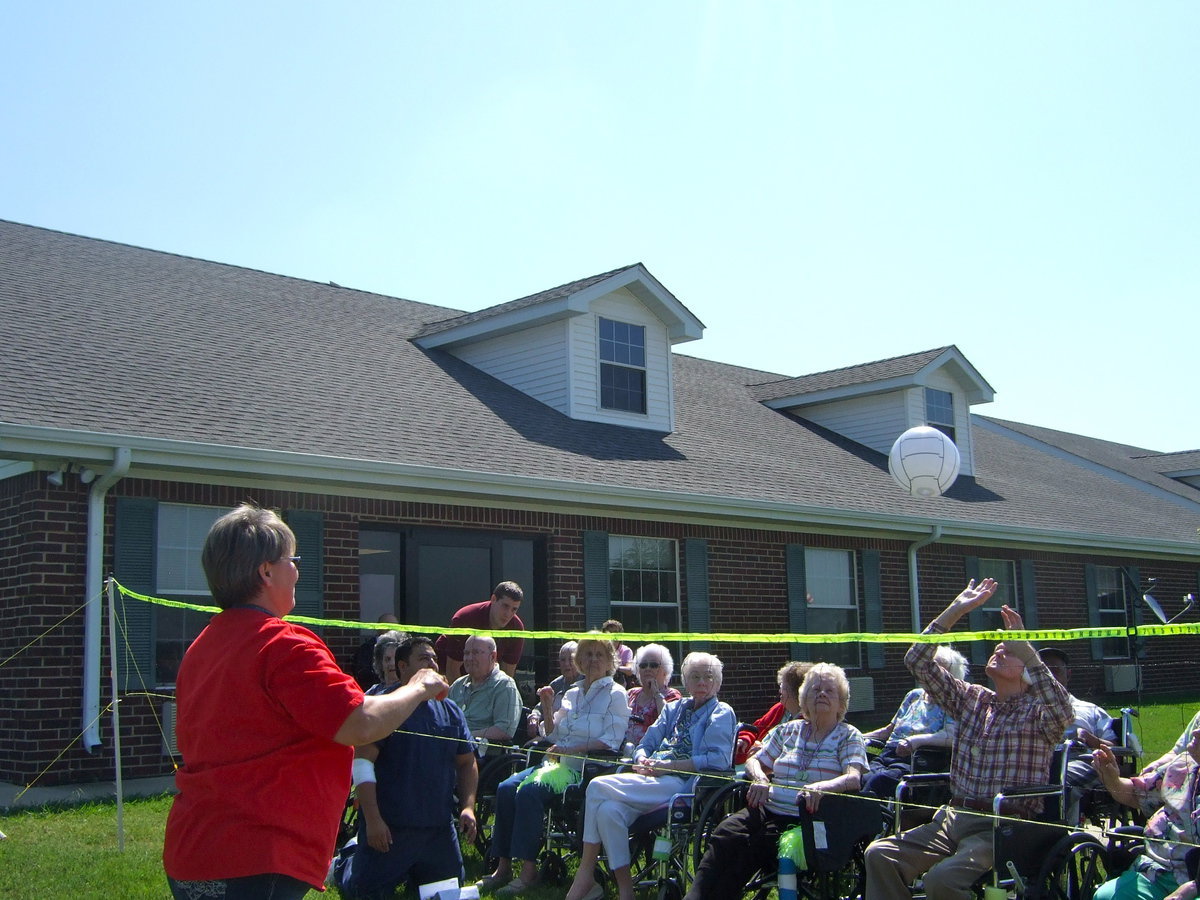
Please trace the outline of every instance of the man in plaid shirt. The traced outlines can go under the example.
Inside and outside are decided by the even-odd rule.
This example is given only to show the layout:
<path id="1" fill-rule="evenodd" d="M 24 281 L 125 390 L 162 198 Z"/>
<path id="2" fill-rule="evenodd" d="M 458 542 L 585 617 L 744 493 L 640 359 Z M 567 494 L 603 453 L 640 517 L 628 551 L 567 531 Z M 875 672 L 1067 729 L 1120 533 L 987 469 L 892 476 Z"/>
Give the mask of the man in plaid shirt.
<path id="1" fill-rule="evenodd" d="M 866 900 L 911 900 L 910 884 L 922 873 L 928 900 L 967 900 L 977 879 L 993 867 L 991 800 L 1000 790 L 1047 783 L 1052 754 L 1074 716 L 1069 692 L 1055 680 L 1033 647 L 1025 641 L 1006 641 L 997 645 L 985 668 L 993 689 L 957 680 L 934 662 L 936 644 L 915 643 L 905 656 L 907 666 L 934 702 L 958 722 L 950 775 L 953 798 L 950 804 L 939 809 L 930 823 L 871 844 L 866 853 Z M 996 582 L 989 578 L 976 585 L 974 581 L 931 623 L 925 633 L 945 633 L 972 610 L 983 605 L 996 589 Z M 1006 801 L 1002 814 L 1025 817 L 1040 811 L 1041 798 Z M 1005 605 L 1001 610 L 1005 630 L 1022 630 L 1020 614 Z"/>

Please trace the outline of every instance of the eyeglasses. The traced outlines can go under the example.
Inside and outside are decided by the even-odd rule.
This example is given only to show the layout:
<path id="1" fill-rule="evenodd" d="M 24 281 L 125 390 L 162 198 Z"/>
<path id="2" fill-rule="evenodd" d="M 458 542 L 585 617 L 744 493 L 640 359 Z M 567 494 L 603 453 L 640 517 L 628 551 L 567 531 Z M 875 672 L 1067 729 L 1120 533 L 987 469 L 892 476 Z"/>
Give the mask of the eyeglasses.
<path id="1" fill-rule="evenodd" d="M 289 560 L 298 568 L 301 560 L 301 556 L 290 556 L 286 558 Z"/>
<path id="2" fill-rule="evenodd" d="M 639 668 L 644 669 L 648 668 L 653 669 L 657 669 L 661 667 L 661 663 L 657 661 L 643 661 L 638 664 Z"/>

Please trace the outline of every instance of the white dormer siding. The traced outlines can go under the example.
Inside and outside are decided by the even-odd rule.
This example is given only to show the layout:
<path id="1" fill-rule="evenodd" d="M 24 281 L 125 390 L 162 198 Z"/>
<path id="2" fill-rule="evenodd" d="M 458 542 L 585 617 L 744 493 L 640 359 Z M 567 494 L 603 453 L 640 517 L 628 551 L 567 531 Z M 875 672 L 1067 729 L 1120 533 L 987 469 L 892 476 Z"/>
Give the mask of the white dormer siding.
<path id="1" fill-rule="evenodd" d="M 886 454 L 898 436 L 910 426 L 911 414 L 908 408 L 908 395 L 915 392 L 908 389 L 857 397 L 810 406 L 795 411 L 802 417 L 859 443 Z"/>
<path id="2" fill-rule="evenodd" d="M 671 370 L 671 348 L 666 326 L 626 289 L 620 289 L 592 302 L 587 314 L 568 321 L 571 390 L 569 415 L 577 419 L 610 423 L 666 432 L 673 431 L 673 412 Z M 600 394 L 599 318 L 645 327 L 646 351 L 646 414 L 602 408 Z"/>
<path id="3" fill-rule="evenodd" d="M 572 418 L 667 432 L 674 430 L 671 370 L 671 343 L 666 324 L 654 314 L 628 288 L 621 288 L 590 301 L 584 311 L 571 316 L 460 344 L 449 348 L 458 358 Z M 645 414 L 602 408 L 600 398 L 599 322 L 601 317 L 644 327 L 646 345 L 646 410 Z"/>
<path id="4" fill-rule="evenodd" d="M 570 320 L 560 320 L 501 335 L 479 342 L 456 347 L 453 352 L 460 359 L 561 412 L 570 416 L 570 393 L 568 383 L 568 359 L 567 336 Z"/>
<path id="5" fill-rule="evenodd" d="M 969 406 L 960 383 L 949 373 L 943 369 L 929 373 L 923 386 L 911 388 L 907 392 L 908 427 L 927 424 L 925 386 L 948 392 L 953 396 L 955 441 L 960 455 L 960 475 L 974 475 L 972 434 L 969 416 Z M 890 450 L 890 444 L 885 452 Z"/>

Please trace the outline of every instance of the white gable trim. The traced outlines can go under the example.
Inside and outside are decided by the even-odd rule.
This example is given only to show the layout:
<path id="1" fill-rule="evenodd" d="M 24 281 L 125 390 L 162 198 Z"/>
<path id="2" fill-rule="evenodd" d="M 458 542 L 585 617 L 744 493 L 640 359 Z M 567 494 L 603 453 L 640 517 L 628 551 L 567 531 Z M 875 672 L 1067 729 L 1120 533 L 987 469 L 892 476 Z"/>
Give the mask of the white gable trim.
<path id="1" fill-rule="evenodd" d="M 565 296 L 487 317 L 414 339 L 416 344 L 424 349 L 441 348 L 449 349 L 455 346 L 526 329 L 533 326 L 586 314 L 592 301 L 625 287 L 666 325 L 671 344 L 701 339 L 705 326 L 642 266 L 638 264 L 588 287 Z"/>
<path id="2" fill-rule="evenodd" d="M 915 387 L 929 386 L 930 376 L 944 368 L 949 369 L 952 377 L 963 386 L 963 393 L 969 405 L 990 402 L 994 399 L 994 390 L 956 348 L 950 347 L 914 373 L 802 393 L 768 400 L 763 404 L 773 409 L 794 409 L 824 403 Z"/>

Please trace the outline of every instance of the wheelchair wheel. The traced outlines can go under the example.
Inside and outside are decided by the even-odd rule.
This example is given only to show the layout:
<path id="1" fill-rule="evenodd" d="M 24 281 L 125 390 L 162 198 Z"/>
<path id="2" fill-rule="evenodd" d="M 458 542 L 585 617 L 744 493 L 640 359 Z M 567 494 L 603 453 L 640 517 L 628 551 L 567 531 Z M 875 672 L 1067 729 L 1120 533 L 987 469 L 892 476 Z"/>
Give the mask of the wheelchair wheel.
<path id="1" fill-rule="evenodd" d="M 496 790 L 501 782 L 526 767 L 526 758 L 524 754 L 515 752 L 484 759 L 480 768 L 476 802 L 476 813 L 477 827 L 475 845 L 487 871 L 492 871 L 496 863 L 496 859 L 490 855 L 495 814 Z"/>
<path id="2" fill-rule="evenodd" d="M 1096 888 L 1109 879 L 1105 846 L 1093 835 L 1077 831 L 1062 838 L 1048 856 L 1039 873 L 1036 885 L 1032 885 L 1026 895 L 1034 900 L 1090 900 Z"/>
<path id="3" fill-rule="evenodd" d="M 672 879 L 668 879 L 661 882 L 658 886 L 655 895 L 655 900 L 682 900 L 683 896 L 683 891 L 679 884 Z"/>
<path id="4" fill-rule="evenodd" d="M 696 871 L 708 847 L 708 839 L 710 834 L 725 817 L 742 809 L 745 805 L 745 795 L 747 786 L 746 782 L 730 782 L 712 794 L 705 803 L 697 819 L 691 845 L 692 871 Z"/>

